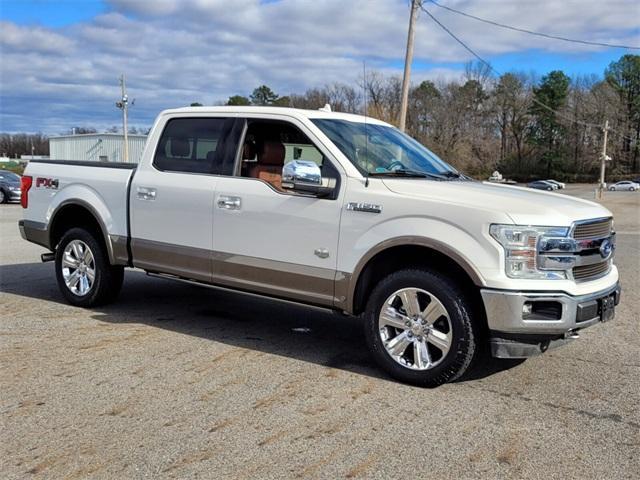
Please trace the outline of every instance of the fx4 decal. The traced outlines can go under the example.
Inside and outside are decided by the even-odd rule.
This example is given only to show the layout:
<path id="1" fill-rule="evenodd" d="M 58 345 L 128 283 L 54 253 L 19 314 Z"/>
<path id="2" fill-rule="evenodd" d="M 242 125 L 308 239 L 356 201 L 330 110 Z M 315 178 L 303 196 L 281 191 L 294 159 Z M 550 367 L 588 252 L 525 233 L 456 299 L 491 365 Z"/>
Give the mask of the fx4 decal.
<path id="1" fill-rule="evenodd" d="M 51 189 L 58 189 L 59 185 L 59 180 L 57 179 L 46 178 L 38 177 L 36 180 L 36 188 L 40 188 L 41 187 Z"/>

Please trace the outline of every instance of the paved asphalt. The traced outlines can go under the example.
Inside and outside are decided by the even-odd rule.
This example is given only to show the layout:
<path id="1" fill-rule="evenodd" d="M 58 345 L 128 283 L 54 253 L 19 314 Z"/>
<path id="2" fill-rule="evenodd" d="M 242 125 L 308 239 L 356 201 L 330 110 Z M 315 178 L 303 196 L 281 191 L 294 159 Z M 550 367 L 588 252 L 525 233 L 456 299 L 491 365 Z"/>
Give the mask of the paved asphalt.
<path id="1" fill-rule="evenodd" d="M 376 368 L 366 352 L 359 321 L 320 310 L 150 278 L 137 271 L 128 272 L 119 302 L 104 308 L 85 310 L 65 305 L 56 287 L 52 263 L 39 263 L 41 248 L 20 240 L 16 223 L 21 214 L 19 206 L 0 205 L 0 475 L 4 478 L 415 478 L 638 478 L 640 470 L 640 333 L 638 313 L 640 290 L 640 194 L 617 192 L 608 194 L 604 203 L 615 213 L 618 233 L 618 257 L 625 294 L 614 321 L 587 329 L 576 342 L 521 363 L 496 361 L 476 373 L 476 378 L 434 389 L 421 389 L 397 383 Z M 592 198 L 591 187 L 569 187 L 568 193 Z"/>

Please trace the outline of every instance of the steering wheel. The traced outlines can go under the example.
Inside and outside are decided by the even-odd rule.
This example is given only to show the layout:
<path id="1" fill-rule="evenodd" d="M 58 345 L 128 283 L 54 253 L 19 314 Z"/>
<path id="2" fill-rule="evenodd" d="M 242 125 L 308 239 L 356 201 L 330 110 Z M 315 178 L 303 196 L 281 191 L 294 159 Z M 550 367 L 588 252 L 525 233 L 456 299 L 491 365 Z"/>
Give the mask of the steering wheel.
<path id="1" fill-rule="evenodd" d="M 388 171 L 392 171 L 395 169 L 399 170 L 403 170 L 407 168 L 402 164 L 403 163 L 397 160 L 393 160 L 389 165 L 388 164 L 386 168 Z"/>

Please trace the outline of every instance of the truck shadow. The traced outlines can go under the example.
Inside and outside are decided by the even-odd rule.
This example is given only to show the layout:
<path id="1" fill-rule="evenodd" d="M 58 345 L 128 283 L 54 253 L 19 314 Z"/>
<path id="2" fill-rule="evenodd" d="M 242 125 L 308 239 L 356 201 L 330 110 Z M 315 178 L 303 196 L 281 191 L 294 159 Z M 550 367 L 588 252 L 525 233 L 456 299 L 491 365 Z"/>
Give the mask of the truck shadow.
<path id="1" fill-rule="evenodd" d="M 210 340 L 234 346 L 287 357 L 386 380 L 390 380 L 374 363 L 367 351 L 360 320 L 334 312 L 238 293 L 191 285 L 150 277 L 139 271 L 127 271 L 122 292 L 114 304 L 93 309 L 92 318 L 114 324 L 137 323 Z M 65 303 L 56 286 L 53 264 L 30 263 L 0 266 L 0 291 L 29 298 L 60 303 Z M 475 368 L 464 380 L 480 379 L 513 367 L 516 363 L 492 360 Z"/>

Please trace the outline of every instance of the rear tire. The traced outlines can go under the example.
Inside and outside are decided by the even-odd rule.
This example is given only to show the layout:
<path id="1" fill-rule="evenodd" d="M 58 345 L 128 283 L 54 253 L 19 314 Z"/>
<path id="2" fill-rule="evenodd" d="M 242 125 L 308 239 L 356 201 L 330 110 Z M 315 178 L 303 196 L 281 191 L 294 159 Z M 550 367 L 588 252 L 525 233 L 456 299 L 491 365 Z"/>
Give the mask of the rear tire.
<path id="1" fill-rule="evenodd" d="M 73 228 L 66 232 L 59 243 L 55 255 L 56 278 L 61 293 L 70 304 L 81 307 L 91 307 L 105 304 L 115 300 L 122 286 L 124 273 L 124 267 L 110 265 L 105 247 L 89 232 L 81 228 Z"/>
<path id="2" fill-rule="evenodd" d="M 0 204 L 3 204 L 7 202 L 8 200 L 8 195 L 5 194 L 4 190 L 0 189 Z"/>
<path id="3" fill-rule="evenodd" d="M 474 311 L 472 302 L 454 281 L 436 271 L 428 270 L 407 269 L 396 272 L 382 279 L 371 292 L 364 315 L 366 342 L 376 362 L 393 377 L 403 382 L 425 387 L 435 387 L 461 377 L 470 367 L 477 351 L 480 332 L 472 317 Z"/>

